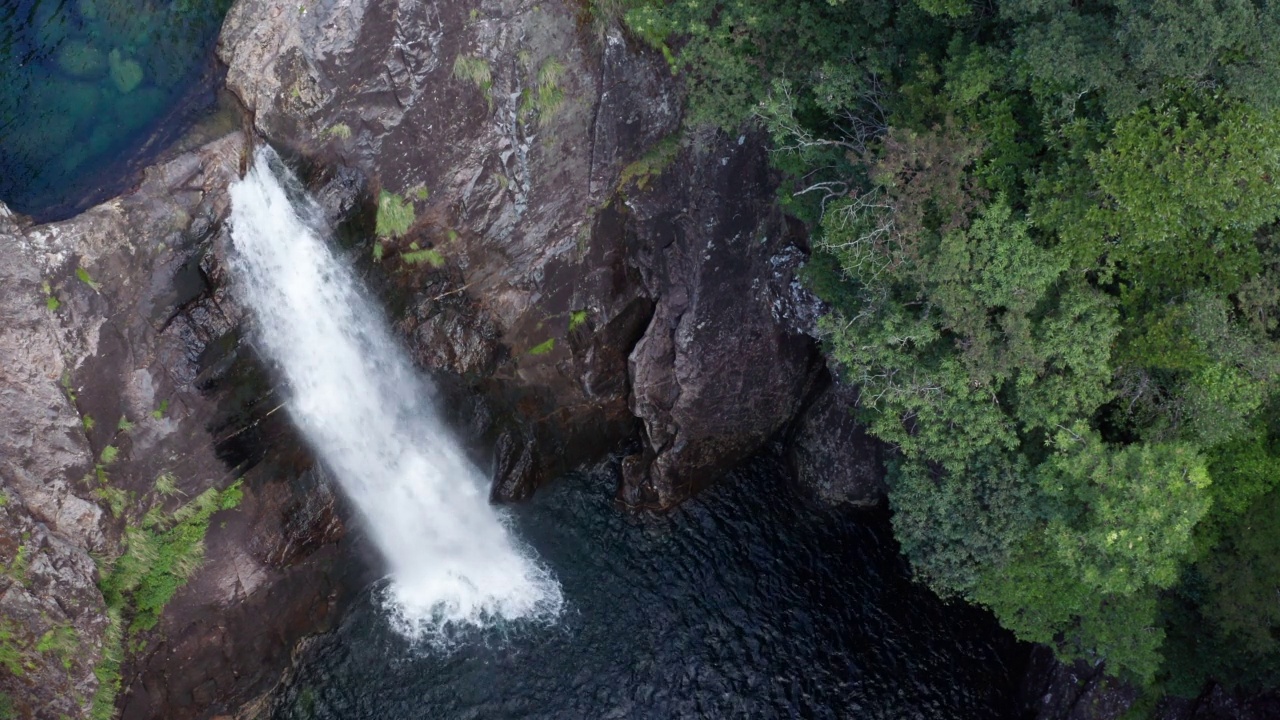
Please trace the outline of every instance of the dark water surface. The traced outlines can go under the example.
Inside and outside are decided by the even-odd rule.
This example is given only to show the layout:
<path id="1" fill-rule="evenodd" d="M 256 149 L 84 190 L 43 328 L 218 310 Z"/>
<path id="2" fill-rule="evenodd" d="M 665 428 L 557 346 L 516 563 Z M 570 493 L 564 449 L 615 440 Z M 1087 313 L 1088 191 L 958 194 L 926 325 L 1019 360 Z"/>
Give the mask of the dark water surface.
<path id="1" fill-rule="evenodd" d="M 47 220 L 68 216 L 117 192 L 127 181 L 127 164 L 160 136 L 173 137 L 211 103 L 216 77 L 211 51 L 223 18 L 233 0 L 0 0 L 0 199 L 18 211 Z"/>
<path id="2" fill-rule="evenodd" d="M 760 459 L 695 500 L 666 516 L 639 518 L 623 515 L 611 503 L 612 481 L 605 472 L 563 478 L 514 511 L 517 531 L 555 569 L 569 606 L 556 626 L 497 629 L 462 641 L 450 652 L 414 647 L 389 628 L 370 592 L 359 599 L 334 632 L 315 641 L 300 661 L 293 678 L 276 698 L 275 720 L 341 719 L 346 720 L 485 718 L 775 718 L 993 719 L 1013 717 L 1013 697 L 1024 654 L 983 612 L 945 605 L 908 580 L 885 520 L 872 513 L 807 509 L 784 480 L 776 463 Z"/>

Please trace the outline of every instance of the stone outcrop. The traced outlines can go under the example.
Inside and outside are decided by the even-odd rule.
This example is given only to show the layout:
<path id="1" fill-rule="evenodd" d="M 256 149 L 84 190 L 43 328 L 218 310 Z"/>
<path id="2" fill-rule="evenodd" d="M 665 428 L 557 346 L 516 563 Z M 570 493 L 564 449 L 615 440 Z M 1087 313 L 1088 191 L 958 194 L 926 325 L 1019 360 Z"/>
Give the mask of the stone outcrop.
<path id="1" fill-rule="evenodd" d="M 641 449 L 627 463 L 619 497 L 630 505 L 667 508 L 759 448 L 795 415 L 817 368 L 815 343 L 779 322 L 773 309 L 790 289 L 772 283 L 776 259 L 797 241 L 773 202 L 775 182 L 760 140 L 705 133 L 681 141 L 679 91 L 660 55 L 638 47 L 616 30 L 598 32 L 578 22 L 579 7 L 560 3 L 388 0 L 314 3 L 302 8 L 285 0 L 241 0 L 227 18 L 218 52 L 228 65 L 227 86 L 243 100 L 262 136 L 305 155 L 358 168 L 379 188 L 412 202 L 418 220 L 405 237 L 384 240 L 375 273 L 387 274 L 389 305 L 404 305 L 403 326 L 420 364 L 458 376 L 493 402 L 517 427 L 486 430 L 497 442 L 495 499 L 526 497 L 538 483 L 639 436 Z M 409 265 L 401 257 L 415 248 L 431 248 L 445 266 Z"/>
<path id="2" fill-rule="evenodd" d="M 270 382 L 245 341 L 243 313 L 230 296 L 220 269 L 226 246 L 227 184 L 238 176 L 246 148 L 243 134 L 235 133 L 150 169 L 135 191 L 64 222 L 33 226 L 7 214 L 0 221 L 0 369 L 0 488 L 4 521 L 0 528 L 0 651 L 17 657 L 0 675 L 0 690 L 18 718 L 84 717 L 100 688 L 96 671 L 109 653 L 123 657 L 125 693 L 116 700 L 127 718 L 204 716 L 212 706 L 246 700 L 275 682 L 295 641 L 322 626 L 340 600 L 342 565 L 333 563 L 333 544 L 344 535 L 335 500 L 285 423 Z M 125 642 L 111 649 L 107 608 L 98 584 L 127 546 L 126 528 L 144 528 L 148 510 L 170 513 L 208 488 L 224 488 L 241 477 L 245 496 L 238 509 L 214 515 L 204 542 L 204 562 L 169 604 L 155 630 L 129 628 L 129 607 L 116 620 Z"/>
<path id="3" fill-rule="evenodd" d="M 1132 686 L 1106 675 L 1102 666 L 1081 662 L 1068 664 L 1057 661 L 1046 647 L 1035 647 L 1022 684 L 1022 703 L 1025 717 L 1036 720 L 1119 720 L 1130 717 L 1149 717 L 1153 720 L 1264 720 L 1280 716 L 1280 696 L 1275 693 L 1235 693 L 1217 683 L 1210 683 L 1194 698 L 1165 697 L 1152 707 L 1138 708 L 1139 694 Z"/>
<path id="4" fill-rule="evenodd" d="M 840 416 L 809 329 L 815 305 L 794 277 L 805 255 L 803 232 L 772 202 L 776 183 L 760 138 L 682 132 L 679 89 L 663 59 L 620 34 L 580 23 L 576 4 L 453 0 L 238 0 L 226 21 L 218 52 L 228 65 L 227 84 L 248 110 L 253 130 L 304 168 L 339 241 L 352 247 L 360 272 L 382 297 L 419 365 L 436 374 L 463 433 L 494 472 L 493 499 L 518 500 L 571 466 L 626 447 L 618 498 L 631 507 L 668 508 L 795 425 L 799 471 L 840 461 L 839 446 L 854 437 L 860 453 L 827 499 L 863 502 L 874 492 L 864 443 Z M 35 226 L 7 214 L 0 218 L 0 392 L 6 412 L 0 418 L 0 564 L 0 648 L 9 636 L 20 651 L 21 673 L 0 674 L 0 685 L 21 717 L 84 716 L 96 691 L 108 625 L 97 562 L 123 551 L 125 531 L 153 507 L 171 512 L 188 498 L 243 478 L 244 501 L 210 523 L 203 564 L 171 601 L 155 629 L 128 635 L 119 707 L 124 718 L 194 718 L 247 710 L 276 681 L 299 637 L 325 628 L 358 580 L 346 548 L 342 501 L 294 437 L 272 378 L 253 353 L 251 328 L 227 286 L 227 185 L 242 172 L 251 140 L 236 132 L 150 169 L 135 191 L 65 222 Z M 416 220 L 404 235 L 372 241 L 376 204 L 384 191 L 413 206 Z M 54 641 L 72 631 L 75 656 L 65 658 Z M 161 476 L 173 476 L 174 490 L 160 492 Z"/>
<path id="5" fill-rule="evenodd" d="M 824 372 L 816 397 L 797 419 L 793 434 L 788 444 L 788 452 L 792 470 L 801 486 L 814 498 L 827 505 L 877 506 L 887 497 L 884 476 L 884 462 L 890 450 L 870 435 L 852 414 L 857 400 L 857 389 L 839 383 Z"/>

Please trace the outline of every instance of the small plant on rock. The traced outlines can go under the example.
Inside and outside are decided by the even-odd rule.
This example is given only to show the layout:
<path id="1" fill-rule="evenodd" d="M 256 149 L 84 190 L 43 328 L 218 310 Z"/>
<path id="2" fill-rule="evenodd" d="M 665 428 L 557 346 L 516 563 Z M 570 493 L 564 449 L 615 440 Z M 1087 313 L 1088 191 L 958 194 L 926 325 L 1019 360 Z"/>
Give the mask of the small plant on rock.
<path id="1" fill-rule="evenodd" d="M 413 224 L 415 220 L 415 213 L 412 204 L 401 196 L 384 190 L 379 193 L 378 206 L 376 221 L 376 234 L 380 237 L 393 238 L 403 236 Z"/>

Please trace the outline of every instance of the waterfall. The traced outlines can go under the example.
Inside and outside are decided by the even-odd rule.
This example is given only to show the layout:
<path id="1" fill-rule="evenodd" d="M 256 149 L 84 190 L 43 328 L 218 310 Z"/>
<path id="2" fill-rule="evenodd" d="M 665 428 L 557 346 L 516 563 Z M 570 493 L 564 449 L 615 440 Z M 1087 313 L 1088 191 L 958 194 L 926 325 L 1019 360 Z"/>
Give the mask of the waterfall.
<path id="1" fill-rule="evenodd" d="M 256 320 L 255 345 L 277 365 L 285 383 L 288 413 L 320 460 L 337 480 L 388 566 L 387 602 L 396 625 L 414 636 L 446 639 L 452 629 L 516 619 L 549 619 L 558 614 L 563 600 L 557 581 L 512 534 L 502 514 L 488 503 L 485 477 L 468 459 L 442 421 L 435 392 L 428 380 L 417 374 L 380 311 L 360 287 L 352 271 L 325 243 L 327 232 L 319 209 L 270 149 L 258 150 L 251 170 L 230 189 L 233 287 Z"/>

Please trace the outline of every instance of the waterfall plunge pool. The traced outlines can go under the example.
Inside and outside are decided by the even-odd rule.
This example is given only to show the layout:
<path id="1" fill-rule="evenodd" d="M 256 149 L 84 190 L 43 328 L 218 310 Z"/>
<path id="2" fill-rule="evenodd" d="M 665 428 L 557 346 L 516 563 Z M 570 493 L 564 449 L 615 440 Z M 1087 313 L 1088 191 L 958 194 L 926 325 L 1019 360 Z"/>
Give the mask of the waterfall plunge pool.
<path id="1" fill-rule="evenodd" d="M 790 484 L 780 462 L 760 457 L 668 515 L 635 517 L 621 512 L 612 502 L 614 475 L 610 468 L 559 479 L 513 511 L 513 530 L 533 547 L 561 583 L 566 604 L 556 625 L 502 625 L 474 632 L 447 651 L 405 639 L 386 618 L 372 587 L 351 607 L 337 629 L 311 642 L 273 702 L 272 720 L 377 720 L 677 718 L 843 718 L 877 720 L 996 720 L 1020 717 L 1016 696 L 1026 652 L 985 613 L 959 604 L 945 604 L 911 580 L 884 517 L 875 511 L 812 509 Z"/>
<path id="2" fill-rule="evenodd" d="M 325 241 L 320 212 L 274 154 L 262 148 L 246 178 L 232 187 L 233 284 L 255 317 L 255 345 L 279 367 L 293 420 L 351 501 L 360 528 L 385 562 L 390 576 L 366 589 L 333 631 L 310 642 L 274 699 L 274 720 L 439 720 L 455 718 L 748 718 L 995 719 L 1016 717 L 1017 690 L 1026 652 L 986 614 L 964 605 L 947 605 L 912 581 L 881 513 L 812 508 L 795 492 L 778 460 L 760 457 L 668 515 L 629 515 L 612 504 L 616 467 L 561 478 L 526 504 L 499 510 L 488 505 L 483 478 L 452 438 L 431 385 L 414 371 L 377 307 Z"/>

